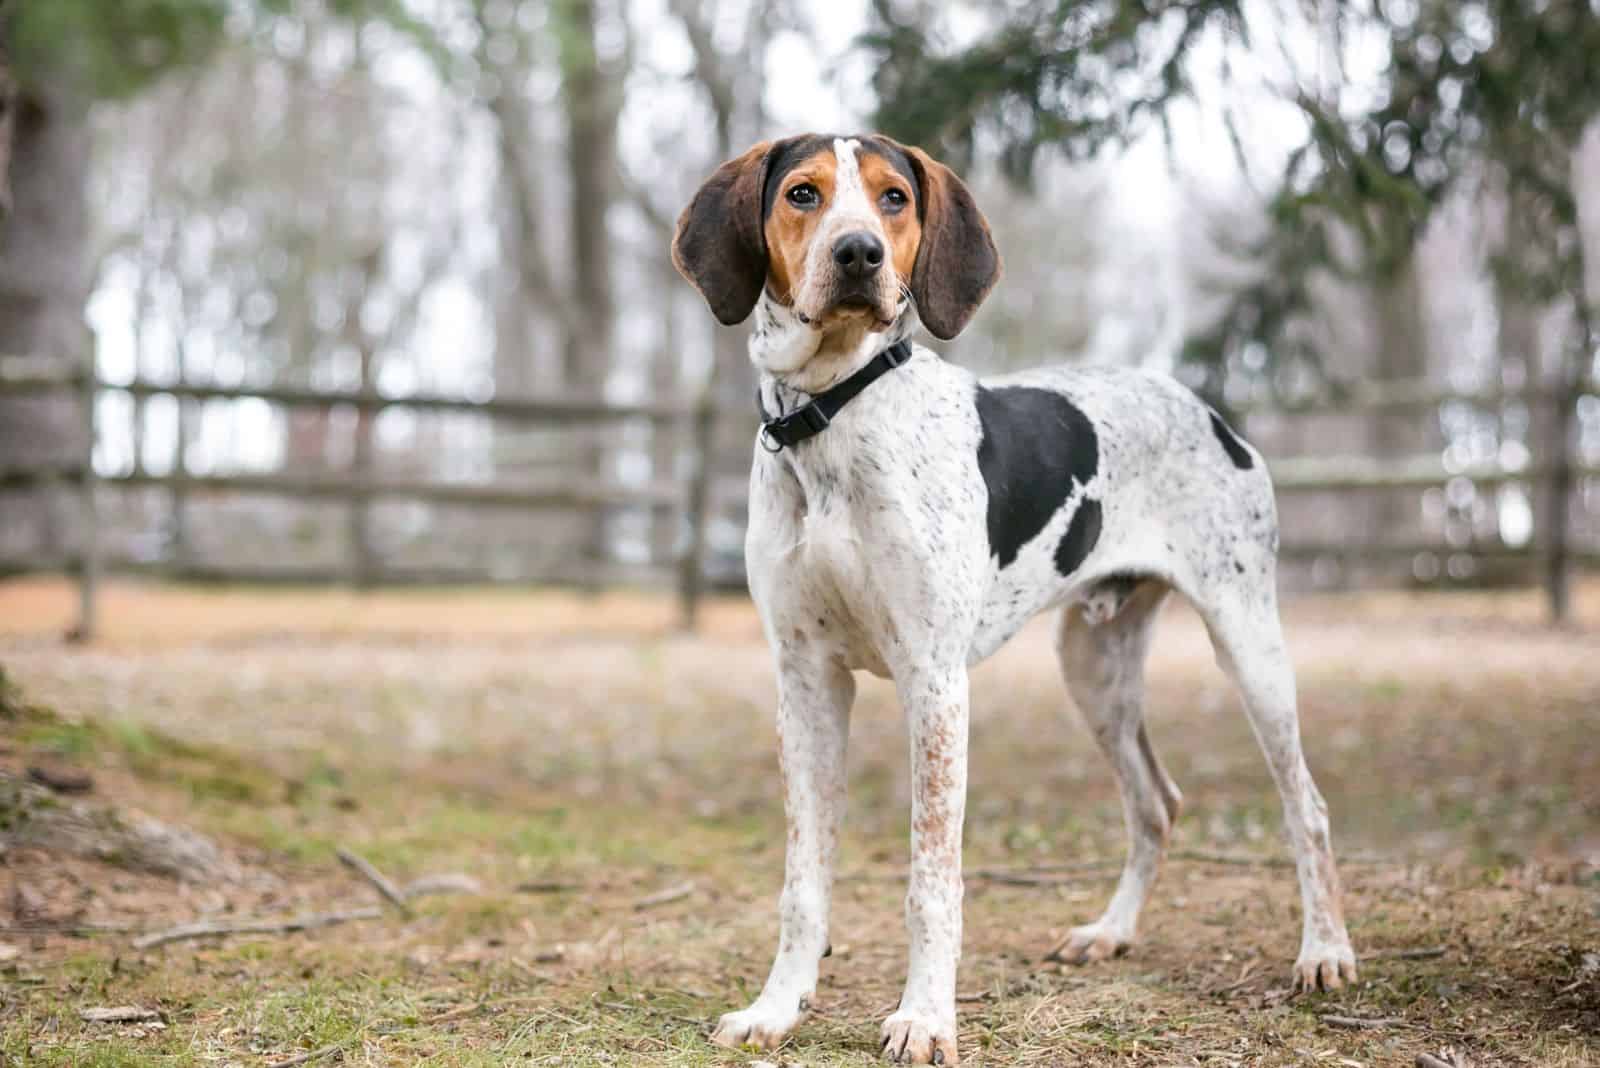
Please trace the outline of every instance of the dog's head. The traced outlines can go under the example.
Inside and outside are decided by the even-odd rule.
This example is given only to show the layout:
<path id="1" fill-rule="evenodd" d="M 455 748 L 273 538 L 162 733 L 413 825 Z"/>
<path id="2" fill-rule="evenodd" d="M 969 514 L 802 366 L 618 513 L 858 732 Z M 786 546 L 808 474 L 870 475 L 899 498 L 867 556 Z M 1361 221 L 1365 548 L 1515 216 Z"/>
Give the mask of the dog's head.
<path id="1" fill-rule="evenodd" d="M 732 325 L 748 317 L 765 287 L 777 302 L 792 309 L 801 322 L 819 331 L 857 323 L 877 332 L 894 326 L 913 300 L 922 323 L 939 339 L 951 339 L 962 330 L 999 277 L 1000 261 L 987 224 L 961 179 L 925 153 L 877 135 L 848 138 L 808 135 L 761 143 L 720 167 L 701 187 L 679 219 L 672 249 L 675 266 L 700 291 L 721 323 Z"/>

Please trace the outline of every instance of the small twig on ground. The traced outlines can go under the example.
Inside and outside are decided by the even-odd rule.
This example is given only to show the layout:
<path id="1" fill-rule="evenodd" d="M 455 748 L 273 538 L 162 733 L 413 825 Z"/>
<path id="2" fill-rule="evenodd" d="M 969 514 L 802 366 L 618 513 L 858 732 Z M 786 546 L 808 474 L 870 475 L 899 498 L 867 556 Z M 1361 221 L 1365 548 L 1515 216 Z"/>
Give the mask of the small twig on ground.
<path id="1" fill-rule="evenodd" d="M 134 1006 L 119 1006 L 115 1007 L 91 1007 L 80 1010 L 79 1017 L 84 1023 L 141 1023 L 160 1020 L 160 1013 L 155 1010 L 145 1009 Z"/>
<path id="2" fill-rule="evenodd" d="M 1252 959 L 1246 962 L 1242 968 L 1238 978 L 1233 982 L 1225 986 L 1216 989 L 1210 992 L 1217 995 L 1235 992 L 1253 983 L 1256 979 L 1255 971 L 1259 960 Z"/>
<path id="3" fill-rule="evenodd" d="M 485 1003 L 475 1002 L 470 1004 L 458 1007 L 420 1021 L 422 1025 L 431 1026 L 465 1018 L 479 1013 L 487 1007 Z"/>
<path id="4" fill-rule="evenodd" d="M 696 890 L 694 882 L 686 882 L 644 897 L 634 901 L 633 906 L 634 910 L 642 910 L 678 901 L 688 897 Z"/>
<path id="5" fill-rule="evenodd" d="M 582 889 L 581 884 L 569 882 L 555 881 L 536 881 L 519 882 L 514 888 L 517 893 L 539 894 L 573 892 Z"/>
<path id="6" fill-rule="evenodd" d="M 1444 1051 L 1444 1058 L 1423 1052 L 1416 1055 L 1415 1068 L 1469 1068 L 1469 1062 L 1464 1055 L 1447 1047 Z"/>
<path id="7" fill-rule="evenodd" d="M 145 935 L 133 941 L 133 948 L 143 950 L 175 942 L 206 937 L 236 934 L 269 934 L 290 933 L 315 929 L 357 920 L 376 919 L 383 915 L 380 907 L 365 907 L 346 911 L 304 915 L 277 920 L 248 920 L 232 922 L 204 921 L 182 925 Z"/>
<path id="8" fill-rule="evenodd" d="M 1404 1027 L 1409 1026 L 1408 1022 L 1402 1018 L 1362 1018 L 1333 1015 L 1323 1015 L 1318 1018 L 1327 1026 L 1343 1029 L 1359 1030 L 1364 1029 L 1382 1029 L 1390 1027 Z"/>
<path id="9" fill-rule="evenodd" d="M 1027 873 L 1080 874 L 1089 874 L 1097 872 L 1114 871 L 1123 865 L 1123 861 L 1116 858 L 1101 859 L 1062 863 L 1031 865 L 1025 868 L 1011 869 L 979 869 L 983 870 L 1013 871 Z"/>
<path id="10" fill-rule="evenodd" d="M 64 923 L 66 924 L 16 925 L 0 926 L 0 934 L 64 934 L 77 936 L 107 933 L 136 933 L 144 931 L 146 927 L 134 925 L 87 923 Z"/>
<path id="11" fill-rule="evenodd" d="M 1363 954 L 1360 959 L 1365 960 L 1416 960 L 1431 959 L 1444 956 L 1449 952 L 1449 947 L 1445 946 L 1432 947 L 1382 950 L 1367 954 Z"/>
<path id="12" fill-rule="evenodd" d="M 463 873 L 445 873 L 417 878 L 399 889 L 401 894 L 407 901 L 425 895 L 456 893 L 473 894 L 483 894 L 483 887 L 479 880 Z"/>
<path id="13" fill-rule="evenodd" d="M 1173 850 L 1168 855 L 1168 859 L 1232 866 L 1280 868 L 1291 868 L 1295 866 L 1294 861 L 1286 856 L 1260 856 L 1251 854 L 1229 853 L 1190 849 Z M 1391 861 L 1381 856 L 1362 854 L 1345 854 L 1338 857 L 1338 863 L 1343 866 L 1370 865 L 1383 865 Z"/>
<path id="14" fill-rule="evenodd" d="M 1012 882 L 1018 885 L 1046 885 L 1045 876 L 1057 876 L 1050 882 L 1068 883 L 1076 880 L 1065 877 L 1075 875 L 1084 881 L 1097 873 L 1113 872 L 1122 866 L 1122 861 L 1113 859 L 1056 864 L 1045 864 L 1013 869 L 997 868 L 976 869 L 965 873 L 965 877 L 996 882 Z M 839 875 L 837 882 L 902 882 L 907 878 L 903 870 L 876 871 L 869 868 Z"/>
<path id="15" fill-rule="evenodd" d="M 1024 886 L 1056 886 L 1091 881 L 1100 877 L 1091 872 L 1072 874 L 1051 871 L 1047 869 L 977 869 L 967 874 L 968 878 L 1007 885 Z"/>
<path id="16" fill-rule="evenodd" d="M 595 1003 L 603 1008 L 624 1012 L 641 1011 L 659 1018 L 673 1021 L 705 1030 L 710 1025 L 708 1020 L 669 1013 L 646 1004 L 609 1001 L 599 1001 Z"/>
<path id="17" fill-rule="evenodd" d="M 536 964 L 551 964 L 562 963 L 565 959 L 565 951 L 561 949 L 551 949 L 536 952 L 527 958 L 511 958 L 510 963 L 528 975 L 535 978 L 543 978 L 532 966 Z"/>
<path id="18" fill-rule="evenodd" d="M 1294 867 L 1293 862 L 1287 858 L 1275 856 L 1257 856 L 1245 854 L 1234 854 L 1195 850 L 1175 850 L 1168 855 L 1170 859 L 1231 866 L 1281 868 Z"/>
<path id="19" fill-rule="evenodd" d="M 399 888 L 366 859 L 341 845 L 336 851 L 339 860 L 364 878 L 407 919 L 414 915 Z"/>
<path id="20" fill-rule="evenodd" d="M 266 1068 L 295 1068 L 295 1066 L 306 1064 L 338 1052 L 344 1048 L 345 1043 L 335 1043 L 281 1060 L 269 1063 Z"/>

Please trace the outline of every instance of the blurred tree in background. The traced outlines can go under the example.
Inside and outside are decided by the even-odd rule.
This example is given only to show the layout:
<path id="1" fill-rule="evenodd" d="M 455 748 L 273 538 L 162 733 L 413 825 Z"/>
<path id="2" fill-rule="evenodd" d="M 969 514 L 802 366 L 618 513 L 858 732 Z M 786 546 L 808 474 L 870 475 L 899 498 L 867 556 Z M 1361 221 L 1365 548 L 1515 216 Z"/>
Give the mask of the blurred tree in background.
<path id="1" fill-rule="evenodd" d="M 94 214 L 86 199 L 93 162 L 92 107 L 96 101 L 127 99 L 153 87 L 163 75 L 213 59 L 230 37 L 294 8 L 293 0 L 255 0 L 247 5 L 223 0 L 0 0 L 0 325 L 0 352 L 74 361 L 86 359 L 91 343 L 82 317 L 98 265 L 92 243 Z M 70 403 L 58 398 L 0 399 L 0 452 L 14 459 L 60 461 L 79 438 Z M 415 27 L 400 0 L 325 0 L 329 15 L 357 20 L 386 19 Z"/>
<path id="2" fill-rule="evenodd" d="M 1579 241 L 1573 151 L 1600 110 L 1600 6 L 1592 0 L 1476 0 L 1387 0 L 1374 4 L 1303 0 L 1298 27 L 1320 37 L 1318 53 L 1342 72 L 1354 51 L 1385 50 L 1381 89 L 1365 98 L 1338 89 L 1342 78 L 1300 76 L 1283 90 L 1304 113 L 1304 141 L 1288 156 L 1268 206 L 1270 225 L 1247 254 L 1261 263 L 1253 281 L 1237 289 L 1211 328 L 1192 335 L 1182 356 L 1204 374 L 1202 389 L 1220 399 L 1225 371 L 1243 369 L 1245 354 L 1265 344 L 1268 361 L 1322 363 L 1314 338 L 1294 328 L 1312 306 L 1317 272 L 1403 288 L 1414 248 L 1436 209 L 1463 183 L 1493 184 L 1514 207 L 1516 240 L 1496 262 L 1502 277 L 1535 300 L 1565 299 L 1578 319 L 1577 346 L 1592 353 L 1595 338 L 1585 295 L 1583 243 Z M 880 56 L 878 125 L 899 137 L 933 146 L 959 161 L 988 145 L 1008 174 L 1026 181 L 1046 147 L 1082 160 L 1172 121 L 1172 104 L 1193 97 L 1191 55 L 1208 42 L 1221 48 L 1224 89 L 1231 70 L 1228 53 L 1253 46 L 1265 34 L 1284 31 L 1238 0 L 1034 0 L 1009 6 L 1002 23 L 965 48 L 942 48 L 922 9 L 876 0 L 876 26 L 863 42 Z"/>
<path id="3" fill-rule="evenodd" d="M 723 396 L 747 406 L 752 380 L 738 332 L 706 330 L 667 257 L 672 220 L 704 172 L 768 131 L 761 72 L 774 33 L 798 34 L 787 4 L 681 0 L 647 12 L 606 0 L 0 0 L 15 151 L 8 158 L 16 205 L 0 234 L 0 352 L 77 363 L 97 344 L 100 371 L 116 380 L 524 397 L 549 391 L 594 396 L 615 387 L 679 395 L 709 375 Z M 99 444 L 105 473 L 347 472 L 360 468 L 403 479 L 615 479 L 624 452 L 632 479 L 677 477 L 676 426 L 631 427 L 626 442 L 599 426 L 496 424 L 475 413 L 352 412 L 101 395 Z M 378 552 L 451 554 L 449 561 L 503 560 L 508 572 L 604 556 L 620 535 L 666 555 L 678 541 L 671 521 L 554 513 L 506 523 L 398 502 L 383 507 L 371 539 Z M 132 555 L 195 564 L 258 537 L 294 538 L 301 561 L 338 559 L 343 526 L 275 500 L 189 501 L 180 490 L 115 495 L 112 524 L 140 529 Z M 70 397 L 0 398 L 0 466 L 76 465 L 83 430 Z M 59 490 L 15 490 L 1 502 L 0 557 L 70 548 L 74 498 Z M 743 441 L 717 452 L 718 462 L 742 467 Z"/>
<path id="4" fill-rule="evenodd" d="M 991 155 L 1010 176 L 1028 182 L 1046 151 L 1085 161 L 1160 131 L 1171 147 L 1175 124 L 1193 120 L 1197 98 L 1218 102 L 1240 173 L 1251 176 L 1234 87 L 1235 69 L 1277 52 L 1272 92 L 1299 112 L 1300 142 L 1278 160 L 1256 220 L 1233 209 L 1214 214 L 1210 248 L 1191 275 L 1195 298 L 1210 309 L 1187 324 L 1176 356 L 1180 373 L 1219 406 L 1256 394 L 1289 395 L 1352 381 L 1439 381 L 1431 360 L 1428 280 L 1419 272 L 1418 251 L 1447 206 L 1471 201 L 1492 284 L 1497 334 L 1495 385 L 1534 382 L 1546 392 L 1527 415 L 1511 409 L 1501 417 L 1522 428 L 1484 427 L 1481 419 L 1418 420 L 1409 413 L 1374 414 L 1365 428 L 1366 449 L 1375 457 L 1415 457 L 1460 442 L 1526 437 L 1537 461 L 1559 470 L 1535 491 L 1541 538 L 1567 528 L 1572 481 L 1567 463 L 1582 377 L 1592 374 L 1600 344 L 1580 210 L 1584 169 L 1578 150 L 1600 111 L 1600 3 L 1595 0 L 1417 0 L 1249 2 L 1234 0 L 1022 0 L 974 39 L 955 44 L 940 39 L 924 6 L 874 0 L 875 25 L 863 41 L 880 59 L 878 124 L 899 137 L 936 146 L 957 160 Z M 1375 494 L 1363 508 L 1365 528 L 1406 534 L 1424 519 L 1413 497 Z M 1482 524 L 1499 505 L 1463 487 L 1454 504 Z M 1470 362 L 1451 352 L 1442 359 L 1456 373 Z M 1566 583 L 1550 579 L 1559 615 Z M 1549 318 L 1559 321 L 1556 341 L 1542 336 Z"/>

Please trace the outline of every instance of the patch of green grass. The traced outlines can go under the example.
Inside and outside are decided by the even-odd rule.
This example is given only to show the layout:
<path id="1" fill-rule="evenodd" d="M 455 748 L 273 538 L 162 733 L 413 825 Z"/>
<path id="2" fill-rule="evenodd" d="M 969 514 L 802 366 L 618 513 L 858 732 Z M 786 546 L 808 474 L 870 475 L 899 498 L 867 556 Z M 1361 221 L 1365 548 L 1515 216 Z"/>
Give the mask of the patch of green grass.
<path id="1" fill-rule="evenodd" d="M 177 1049 L 140 1049 L 113 1039 L 100 1041 L 86 1040 L 55 1044 L 33 1043 L 20 1034 L 15 1041 L 0 1041 L 0 1059 L 7 1063 L 36 1065 L 42 1068 L 175 1068 L 204 1063 L 195 1054 Z"/>
<path id="2" fill-rule="evenodd" d="M 20 733 L 20 741 L 28 751 L 83 763 L 95 758 L 120 760 L 136 775 L 150 782 L 172 784 L 186 789 L 194 801 L 214 800 L 228 803 L 258 802 L 283 793 L 282 781 L 277 776 L 231 752 L 215 747 L 196 745 L 129 719 L 68 721 L 46 711 L 36 711 Z"/>
<path id="3" fill-rule="evenodd" d="M 249 1008 L 242 1023 L 260 1036 L 263 1045 L 291 1054 L 296 1051 L 318 1049 L 329 1045 L 352 1046 L 371 1026 L 411 1011 L 408 1004 L 402 1011 L 381 994 L 386 982 L 351 983 L 335 980 L 313 978 L 290 987 L 268 989 Z"/>
<path id="4" fill-rule="evenodd" d="M 101 739 L 99 733 L 86 724 L 52 720 L 37 723 L 23 731 L 21 740 L 30 750 L 57 756 L 75 758 L 84 758 L 98 751 Z"/>
<path id="5" fill-rule="evenodd" d="M 519 813 L 477 802 L 448 799 L 430 799 L 421 812 L 409 812 L 408 817 L 359 845 L 363 855 L 384 870 L 415 871 L 429 863 L 463 855 L 491 855 L 503 860 L 519 861 L 535 868 L 544 868 L 579 859 L 585 851 L 580 835 L 568 826 L 567 810 L 557 808 Z M 382 808 L 384 801 L 366 802 L 366 809 Z"/>
<path id="6" fill-rule="evenodd" d="M 1405 696 L 1406 689 L 1403 681 L 1397 677 L 1391 676 L 1386 676 L 1371 683 L 1366 690 L 1367 696 L 1375 700 L 1389 702 L 1396 701 Z"/>
<path id="7" fill-rule="evenodd" d="M 311 828 L 290 813 L 286 815 L 274 811 L 252 813 L 235 811 L 226 819 L 213 819 L 208 822 L 212 827 L 287 860 L 307 864 L 326 863 L 333 861 L 338 842 L 325 831 Z"/>

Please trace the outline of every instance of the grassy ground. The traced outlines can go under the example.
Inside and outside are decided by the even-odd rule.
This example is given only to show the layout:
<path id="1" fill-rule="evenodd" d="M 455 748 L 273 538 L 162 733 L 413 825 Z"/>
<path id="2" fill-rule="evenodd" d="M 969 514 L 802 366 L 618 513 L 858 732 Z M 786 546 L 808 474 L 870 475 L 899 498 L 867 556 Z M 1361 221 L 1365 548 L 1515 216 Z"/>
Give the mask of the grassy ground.
<path id="1" fill-rule="evenodd" d="M 304 1053 L 349 1064 L 735 1065 L 757 1060 L 708 1045 L 708 1023 L 758 990 L 774 945 L 783 840 L 767 660 L 751 610 L 733 599 L 713 606 L 701 636 L 674 635 L 667 600 L 504 593 L 343 594 L 111 587 L 105 640 L 88 650 L 62 647 L 71 591 L 52 582 L 0 584 L 0 667 L 61 719 L 0 725 L 0 768 L 73 764 L 93 771 L 96 797 L 212 833 L 241 864 L 238 879 L 196 886 L 18 848 L 0 859 L 0 1062 L 53 1065 L 270 1064 Z M 1531 596 L 1372 596 L 1307 599 L 1289 608 L 1308 752 L 1332 811 L 1362 978 L 1352 991 L 1295 997 L 1287 991 L 1299 920 L 1271 785 L 1236 702 L 1186 608 L 1164 620 L 1152 669 L 1151 732 L 1189 802 L 1137 947 L 1123 959 L 1076 970 L 1037 962 L 1068 926 L 1095 916 L 1113 885 L 1122 840 L 1115 786 L 1057 680 L 1045 625 L 1031 628 L 975 675 L 961 1046 L 968 1065 L 1382 1065 L 1453 1048 L 1476 1065 L 1596 1065 L 1600 1052 L 1600 587 L 1582 590 L 1583 623 L 1561 634 L 1539 629 Z M 887 686 L 864 683 L 853 726 L 851 812 L 832 940 L 814 1018 L 769 1063 L 871 1065 L 878 1023 L 893 1007 L 906 960 L 901 915 L 909 806 L 904 728 Z M 373 904 L 375 893 L 333 858 L 344 844 L 400 880 L 453 871 L 474 876 L 484 892 L 421 899 L 409 920 L 395 913 L 310 933 L 239 936 L 133 950 L 134 933 L 200 917 L 272 916 Z M 158 1010 L 158 1021 L 128 1025 L 83 1023 L 80 1009 L 123 1004 Z M 22 912 L 51 925 L 105 925 L 123 930 L 19 930 Z M 1328 1022 L 1334 1016 L 1386 1019 L 1384 1027 L 1351 1031 Z M 688 885 L 685 896 L 643 909 L 640 900 Z M 1021 871 L 1044 877 L 1028 886 L 993 877 Z"/>

